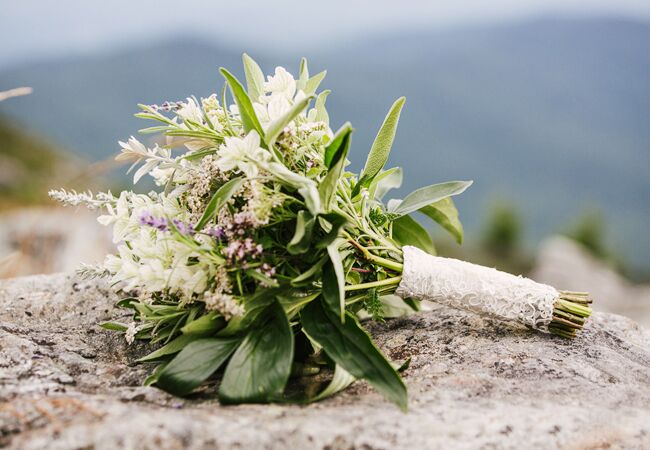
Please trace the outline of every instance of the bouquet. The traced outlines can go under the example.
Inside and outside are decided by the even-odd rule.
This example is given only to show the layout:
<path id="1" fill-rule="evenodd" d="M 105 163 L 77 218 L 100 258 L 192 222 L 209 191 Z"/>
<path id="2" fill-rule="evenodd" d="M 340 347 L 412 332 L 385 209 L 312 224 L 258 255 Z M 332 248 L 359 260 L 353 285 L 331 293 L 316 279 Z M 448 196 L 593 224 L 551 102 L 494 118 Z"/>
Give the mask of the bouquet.
<path id="1" fill-rule="evenodd" d="M 302 59 L 298 80 L 280 66 L 265 80 L 260 67 L 247 55 L 243 56 L 246 87 L 226 69 L 219 69 L 226 83 L 218 96 L 143 106 L 136 116 L 157 123 L 140 131 L 158 136 L 149 147 L 132 137 L 119 145 L 123 148 L 117 159 L 133 162 L 134 184 L 148 174 L 160 189 L 146 194 L 125 191 L 116 196 L 109 192 L 97 194 L 58 190 L 49 195 L 65 203 L 103 210 L 98 222 L 112 226 L 118 254 L 109 255 L 102 266 L 81 268 L 84 275 L 108 277 L 116 290 L 125 296 L 117 305 L 130 309 L 131 323 L 107 322 L 103 327 L 124 332 L 127 341 L 144 340 L 159 347 L 139 361 L 158 365 L 145 382 L 180 396 L 205 388 L 205 381 L 222 370 L 217 394 L 222 403 L 297 401 L 317 401 L 345 388 L 356 379 L 363 379 L 400 408 L 407 408 L 407 391 L 399 373 L 402 368 L 386 359 L 363 328 L 362 319 L 380 320 L 420 309 L 420 301 L 427 300 L 523 323 L 535 329 L 573 338 L 591 312 L 587 293 L 561 292 L 530 280 L 456 260 L 437 257 L 430 235 L 411 215 L 418 212 L 431 218 L 461 242 L 464 234 L 452 197 L 469 188 L 471 181 L 451 181 L 420 188 L 400 200 L 383 201 L 388 192 L 402 183 L 401 168 L 385 168 L 405 98 L 395 100 L 380 128 L 360 175 L 346 171 L 353 130 L 348 122 L 333 133 L 326 107 L 329 91 L 316 92 L 326 72 L 310 76 L 306 60 Z M 319 373 L 334 373 L 321 390 L 307 394 L 306 390 L 287 389 L 289 379 Z"/>

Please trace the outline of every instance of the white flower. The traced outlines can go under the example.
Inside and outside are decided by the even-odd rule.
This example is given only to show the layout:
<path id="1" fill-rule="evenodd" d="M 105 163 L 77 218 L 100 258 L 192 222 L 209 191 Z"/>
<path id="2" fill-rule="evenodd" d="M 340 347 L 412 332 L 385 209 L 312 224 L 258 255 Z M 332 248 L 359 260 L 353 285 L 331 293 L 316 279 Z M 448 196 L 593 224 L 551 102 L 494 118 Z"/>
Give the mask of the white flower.
<path id="1" fill-rule="evenodd" d="M 274 76 L 267 76 L 268 81 L 264 83 L 264 91 L 272 93 L 271 97 L 277 95 L 289 100 L 293 99 L 296 92 L 296 82 L 292 75 L 286 71 L 283 67 L 276 67 Z"/>
<path id="2" fill-rule="evenodd" d="M 191 98 L 187 98 L 187 102 L 182 104 L 184 105 L 175 113 L 180 117 L 185 120 L 189 120 L 196 123 L 203 124 L 203 113 L 201 109 L 197 103 Z"/>
<path id="3" fill-rule="evenodd" d="M 252 178 L 256 177 L 259 171 L 258 165 L 267 161 L 271 158 L 268 151 L 260 147 L 260 137 L 253 129 L 245 138 L 231 137 L 226 137 L 224 142 L 217 153 L 218 159 L 216 163 L 220 170 L 225 172 L 234 170 L 238 170 L 244 173 L 247 177 Z"/>
<path id="4" fill-rule="evenodd" d="M 115 159 L 119 161 L 126 160 L 133 160 L 137 161 L 144 158 L 148 157 L 149 155 L 148 149 L 134 137 L 132 135 L 127 142 L 117 141 L 122 149 L 121 152 Z"/>

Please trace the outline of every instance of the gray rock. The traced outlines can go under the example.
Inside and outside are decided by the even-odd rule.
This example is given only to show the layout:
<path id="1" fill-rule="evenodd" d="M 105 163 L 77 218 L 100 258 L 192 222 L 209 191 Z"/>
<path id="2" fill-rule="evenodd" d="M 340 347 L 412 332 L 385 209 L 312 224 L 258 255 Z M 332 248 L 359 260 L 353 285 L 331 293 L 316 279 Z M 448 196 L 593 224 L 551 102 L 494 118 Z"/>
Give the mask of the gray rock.
<path id="1" fill-rule="evenodd" d="M 572 342 L 464 313 L 443 308 L 369 327 L 381 347 L 393 360 L 413 359 L 404 376 L 410 392 L 410 411 L 405 415 L 362 382 L 324 402 L 306 406 L 284 405 L 250 405 L 223 407 L 207 393 L 190 399 L 180 399 L 140 385 L 149 368 L 132 364 L 135 359 L 149 350 L 145 345 L 127 346 L 119 334 L 100 329 L 96 323 L 125 314 L 111 306 L 116 299 L 102 282 L 83 282 L 62 274 L 8 280 L 0 283 L 0 444 L 15 449 L 263 449 L 403 449 L 650 448 L 650 333 L 627 318 L 598 312 L 579 338 Z"/>

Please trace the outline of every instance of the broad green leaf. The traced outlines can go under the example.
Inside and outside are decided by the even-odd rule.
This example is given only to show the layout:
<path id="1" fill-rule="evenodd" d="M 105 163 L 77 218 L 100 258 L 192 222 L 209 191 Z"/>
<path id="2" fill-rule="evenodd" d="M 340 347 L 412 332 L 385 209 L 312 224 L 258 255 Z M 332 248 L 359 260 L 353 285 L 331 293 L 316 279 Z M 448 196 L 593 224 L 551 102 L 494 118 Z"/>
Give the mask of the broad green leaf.
<path id="1" fill-rule="evenodd" d="M 322 206 L 327 210 L 335 195 L 341 175 L 345 166 L 347 154 L 349 150 L 352 130 L 349 124 L 345 124 L 337 133 L 325 152 L 325 163 L 328 167 L 328 172 L 322 180 L 318 187 Z"/>
<path id="2" fill-rule="evenodd" d="M 450 198 L 446 198 L 432 204 L 420 208 L 419 211 L 426 215 L 438 223 L 452 235 L 458 244 L 462 244 L 463 238 L 463 227 L 459 219 L 458 211 L 452 199 Z"/>
<path id="3" fill-rule="evenodd" d="M 323 71 L 319 73 L 308 79 L 305 85 L 304 92 L 307 95 L 312 95 L 315 93 L 323 79 L 325 78 L 327 71 Z"/>
<path id="4" fill-rule="evenodd" d="M 348 313 L 344 323 L 321 302 L 315 301 L 308 304 L 301 312 L 302 325 L 309 337 L 322 347 L 329 357 L 354 377 L 367 380 L 372 386 L 388 399 L 399 406 L 402 410 L 406 410 L 408 401 L 406 388 L 400 376 L 380 351 L 374 344 L 370 337 L 361 327 L 355 317 Z"/>
<path id="5" fill-rule="evenodd" d="M 250 331 L 233 355 L 225 371 L 223 379 L 219 389 L 219 398 L 222 403 L 268 402 L 279 399 L 283 392 L 290 374 L 294 351 L 294 336 L 282 306 L 275 301 L 266 308 L 261 316 L 262 321 Z"/>
<path id="6" fill-rule="evenodd" d="M 236 192 L 240 190 L 244 183 L 244 178 L 233 178 L 220 187 L 216 192 L 206 207 L 203 215 L 195 227 L 195 231 L 201 231 L 206 224 L 215 217 L 216 217 L 219 211 L 232 197 Z"/>
<path id="7" fill-rule="evenodd" d="M 336 243 L 327 247 L 329 257 L 329 261 L 323 266 L 322 283 L 322 297 L 324 302 L 329 308 L 333 312 L 339 316 L 341 321 L 345 321 L 345 293 L 344 289 L 345 283 L 345 275 L 341 258 Z"/>
<path id="8" fill-rule="evenodd" d="M 167 392 L 180 396 L 187 395 L 215 372 L 229 357 L 240 342 L 240 338 L 203 338 L 190 343 L 159 373 L 156 385 Z"/>
<path id="9" fill-rule="evenodd" d="M 264 140 L 269 148 L 271 147 L 281 133 L 287 126 L 291 122 L 305 109 L 313 98 L 313 96 L 309 96 L 297 102 L 281 117 L 270 124 L 266 133 L 264 136 Z"/>
<path id="10" fill-rule="evenodd" d="M 349 373 L 338 364 L 335 367 L 334 375 L 327 387 L 310 401 L 318 401 L 328 397 L 346 388 L 357 379 Z"/>
<path id="11" fill-rule="evenodd" d="M 448 197 L 460 194 L 466 190 L 472 183 L 472 181 L 451 181 L 432 185 L 418 189 L 407 195 L 395 209 L 389 212 L 393 213 L 398 216 L 402 216 L 418 210 L 423 207 L 439 201 Z"/>
<path id="12" fill-rule="evenodd" d="M 397 167 L 396 168 L 392 168 L 382 172 L 374 179 L 370 187 L 370 193 L 375 198 L 381 200 L 388 191 L 401 187 L 403 179 L 403 172 L 401 168 Z"/>
<path id="13" fill-rule="evenodd" d="M 184 334 L 195 334 L 204 335 L 214 333 L 225 326 L 225 320 L 216 313 L 212 312 L 200 317 L 188 323 L 181 328 L 181 332 Z"/>
<path id="14" fill-rule="evenodd" d="M 264 75 L 258 64 L 248 55 L 245 52 L 242 57 L 244 66 L 246 82 L 249 97 L 252 101 L 259 102 L 259 98 L 264 94 Z"/>
<path id="15" fill-rule="evenodd" d="M 315 219 L 310 213 L 304 210 L 298 212 L 296 220 L 296 225 L 294 235 L 291 241 L 287 245 L 287 251 L 291 254 L 295 255 L 304 253 L 309 250 L 312 236 Z"/>
<path id="16" fill-rule="evenodd" d="M 278 295 L 277 298 L 284 310 L 287 317 L 291 320 L 295 315 L 303 306 L 319 297 L 322 293 L 318 290 L 306 295 L 303 291 L 294 291 L 293 294 L 287 295 Z"/>
<path id="17" fill-rule="evenodd" d="M 150 386 L 156 383 L 157 382 L 161 372 L 162 372 L 168 363 L 169 362 L 163 362 L 165 363 L 158 364 L 153 371 L 148 377 L 147 376 L 143 382 L 144 387 L 145 386 Z"/>
<path id="18" fill-rule="evenodd" d="M 220 68 L 220 71 L 227 81 L 239 110 L 240 115 L 244 129 L 247 133 L 254 129 L 260 136 L 264 136 L 264 132 L 254 110 L 251 100 L 240 82 L 228 71 L 224 68 Z"/>
<path id="19" fill-rule="evenodd" d="M 246 330 L 252 325 L 257 322 L 261 315 L 269 305 L 275 301 L 276 289 L 259 289 L 256 293 L 248 298 L 245 303 L 245 314 L 242 316 L 235 316 L 229 320 L 226 327 L 218 332 L 217 336 L 221 337 L 234 336 Z"/>
<path id="20" fill-rule="evenodd" d="M 360 189 L 368 186 L 376 176 L 383 168 L 388 159 L 392 145 L 394 140 L 401 111 L 405 101 L 405 97 L 401 97 L 395 101 L 384 120 L 370 150 L 363 170 L 359 181 L 351 194 L 355 196 L 359 193 Z"/>
<path id="21" fill-rule="evenodd" d="M 432 255 L 436 255 L 436 251 L 432 239 L 427 230 L 424 229 L 419 223 L 409 216 L 405 215 L 393 221 L 393 239 L 398 242 L 401 246 L 408 245 L 414 246 Z"/>
<path id="22" fill-rule="evenodd" d="M 184 334 L 177 337 L 165 345 L 153 352 L 139 359 L 138 362 L 148 362 L 157 360 L 179 352 L 188 344 L 203 337 L 201 334 Z"/>

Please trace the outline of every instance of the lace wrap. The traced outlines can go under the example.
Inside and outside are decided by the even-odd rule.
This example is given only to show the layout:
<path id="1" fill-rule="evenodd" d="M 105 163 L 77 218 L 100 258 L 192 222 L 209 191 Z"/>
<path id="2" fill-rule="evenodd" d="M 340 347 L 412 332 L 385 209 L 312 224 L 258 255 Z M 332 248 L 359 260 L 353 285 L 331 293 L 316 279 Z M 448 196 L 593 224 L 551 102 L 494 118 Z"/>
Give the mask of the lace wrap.
<path id="1" fill-rule="evenodd" d="M 513 275 L 489 268 L 454 259 L 434 256 L 428 254 L 415 247 L 405 245 L 403 249 L 404 257 L 404 267 L 402 279 L 395 293 L 403 298 L 412 298 L 431 301 L 444 305 L 477 313 L 490 315 L 501 319 L 516 321 L 548 333 L 548 325 L 552 321 L 554 304 L 559 294 L 556 289 L 548 285 L 537 283 L 525 277 Z"/>

